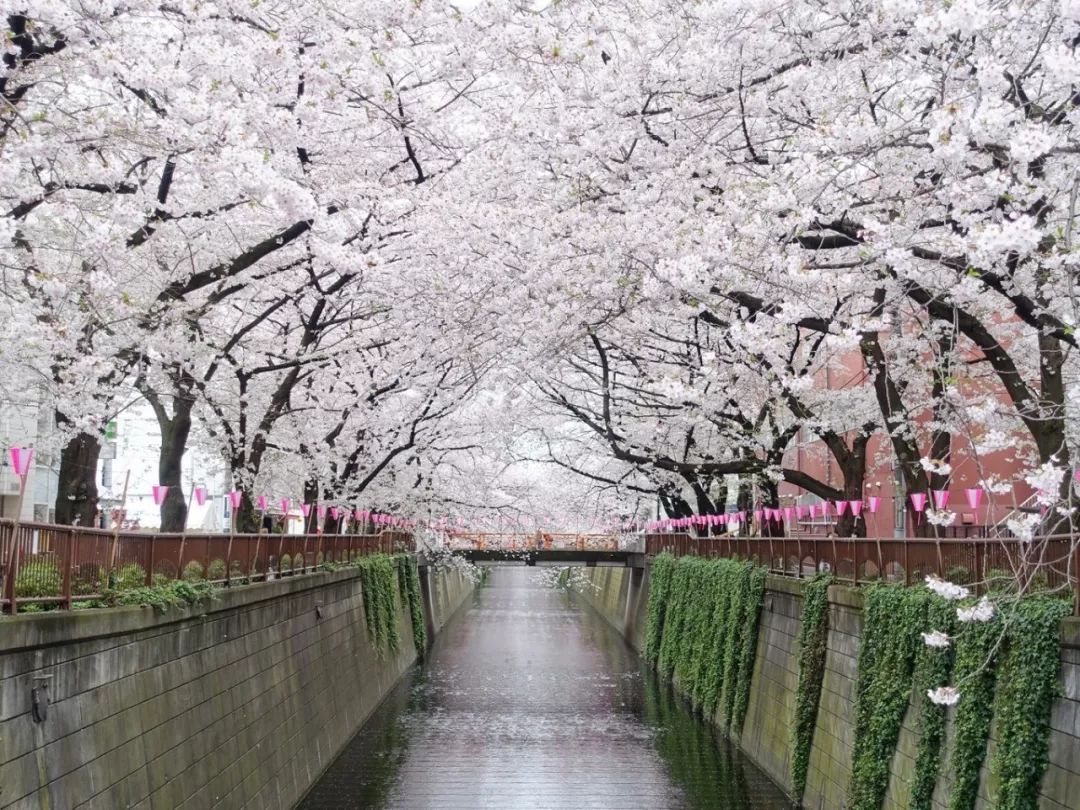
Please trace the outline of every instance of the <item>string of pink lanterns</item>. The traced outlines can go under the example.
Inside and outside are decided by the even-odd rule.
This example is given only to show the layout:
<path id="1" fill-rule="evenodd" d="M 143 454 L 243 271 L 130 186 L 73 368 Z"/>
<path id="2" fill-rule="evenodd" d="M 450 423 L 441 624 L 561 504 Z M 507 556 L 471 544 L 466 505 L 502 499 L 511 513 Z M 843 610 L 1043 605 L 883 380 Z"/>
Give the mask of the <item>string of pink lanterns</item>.
<path id="1" fill-rule="evenodd" d="M 749 516 L 759 524 L 764 522 L 791 523 L 793 518 L 797 520 L 822 518 L 828 518 L 831 508 L 836 517 L 843 517 L 848 511 L 857 518 L 863 515 L 864 509 L 871 515 L 878 512 L 882 500 L 880 496 L 868 496 L 866 502 L 857 499 L 825 501 L 808 505 L 800 504 L 784 507 L 759 507 L 752 510 L 716 515 L 698 515 L 681 518 L 657 520 L 647 523 L 645 528 L 649 531 L 659 531 L 671 529 L 702 528 L 721 526 L 738 530 L 739 526 L 747 524 Z M 965 498 L 969 508 L 977 512 L 983 501 L 985 489 L 976 487 L 964 489 Z M 928 498 L 927 493 L 910 493 L 910 501 L 917 518 L 927 510 Z M 945 511 L 949 501 L 950 490 L 933 490 L 931 494 L 935 511 Z M 1080 469 L 1075 474 L 1076 483 L 1080 487 Z"/>

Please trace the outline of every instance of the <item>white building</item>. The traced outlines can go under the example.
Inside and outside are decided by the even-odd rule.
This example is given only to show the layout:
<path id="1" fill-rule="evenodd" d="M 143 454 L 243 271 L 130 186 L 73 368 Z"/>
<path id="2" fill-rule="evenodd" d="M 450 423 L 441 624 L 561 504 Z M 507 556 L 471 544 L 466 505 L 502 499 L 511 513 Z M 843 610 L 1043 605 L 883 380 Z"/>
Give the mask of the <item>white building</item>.
<path id="1" fill-rule="evenodd" d="M 33 463 L 27 478 L 27 487 L 20 519 L 26 521 L 51 522 L 54 517 L 54 507 L 57 490 L 59 458 L 42 448 L 46 444 L 45 440 L 54 432 L 53 412 L 51 408 L 0 400 L 0 447 L 4 456 L 0 461 L 0 518 L 14 518 L 17 508 L 20 482 L 11 465 L 9 451 L 11 447 L 34 447 Z"/>

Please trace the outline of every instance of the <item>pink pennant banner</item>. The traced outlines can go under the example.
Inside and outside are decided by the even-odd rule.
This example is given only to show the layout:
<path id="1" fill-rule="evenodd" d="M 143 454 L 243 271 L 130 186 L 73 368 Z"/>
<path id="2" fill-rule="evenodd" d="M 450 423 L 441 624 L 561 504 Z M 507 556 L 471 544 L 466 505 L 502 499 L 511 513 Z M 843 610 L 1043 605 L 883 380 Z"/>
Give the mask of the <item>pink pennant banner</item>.
<path id="1" fill-rule="evenodd" d="M 761 521 L 763 516 L 763 509 L 757 509 L 753 512 L 755 520 Z"/>
<path id="2" fill-rule="evenodd" d="M 944 510 L 947 506 L 950 494 L 948 490 L 934 490 L 932 494 L 935 507 L 935 510 Z"/>
<path id="3" fill-rule="evenodd" d="M 914 512 L 921 513 L 926 509 L 927 497 L 925 493 L 916 493 L 910 493 L 910 498 Z"/>
<path id="4" fill-rule="evenodd" d="M 301 510 L 304 517 L 306 518 L 310 516 L 312 505 L 305 502 L 300 505 Z"/>
<path id="5" fill-rule="evenodd" d="M 822 518 L 828 517 L 828 509 L 829 505 L 828 501 L 822 500 L 819 505 L 819 513 Z"/>
<path id="6" fill-rule="evenodd" d="M 231 507 L 234 511 L 240 508 L 242 501 L 242 492 L 234 490 L 227 493 L 227 496 Z"/>
<path id="7" fill-rule="evenodd" d="M 324 519 L 326 514 L 326 506 L 320 503 L 317 507 L 318 516 L 320 520 Z"/>
<path id="8" fill-rule="evenodd" d="M 332 506 L 330 509 L 332 519 L 336 521 L 339 517 L 340 511 L 337 506 Z"/>
<path id="9" fill-rule="evenodd" d="M 876 514 L 880 505 L 881 500 L 880 496 L 869 496 L 868 499 L 868 509 L 871 514 Z"/>
<path id="10" fill-rule="evenodd" d="M 161 506 L 165 499 L 169 490 L 169 486 L 159 485 L 154 485 L 152 488 L 152 495 L 155 506 Z"/>
<path id="11" fill-rule="evenodd" d="M 796 504 L 795 509 L 796 519 L 802 520 L 806 515 L 806 506 L 801 504 Z"/>
<path id="12" fill-rule="evenodd" d="M 264 495 L 257 496 L 257 505 L 260 511 L 264 513 L 267 509 L 268 503 L 268 497 Z"/>
<path id="13" fill-rule="evenodd" d="M 290 511 L 291 503 L 290 499 L 286 498 L 282 498 L 280 501 L 280 507 L 283 514 L 286 514 Z"/>
<path id="14" fill-rule="evenodd" d="M 786 522 L 790 523 L 792 521 L 793 511 L 794 511 L 792 507 L 784 507 L 783 511 L 785 523 Z"/>
<path id="15" fill-rule="evenodd" d="M 858 517 L 861 515 L 863 508 L 863 502 L 860 500 L 850 500 L 848 504 L 854 517 Z"/>
<path id="16" fill-rule="evenodd" d="M 838 516 L 842 516 L 845 514 L 848 504 L 846 501 L 839 500 L 834 502 L 835 510 Z"/>
<path id="17" fill-rule="evenodd" d="M 205 487 L 198 486 L 194 488 L 193 495 L 196 503 L 201 506 L 205 505 L 207 498 L 207 491 Z"/>
<path id="18" fill-rule="evenodd" d="M 27 448 L 11 447 L 9 452 L 13 469 L 20 478 L 25 478 L 29 471 L 34 451 L 32 448 Z"/>
<path id="19" fill-rule="evenodd" d="M 967 488 L 965 491 L 965 497 L 969 507 L 974 510 L 978 510 L 981 504 L 984 494 L 984 490 L 980 488 Z"/>

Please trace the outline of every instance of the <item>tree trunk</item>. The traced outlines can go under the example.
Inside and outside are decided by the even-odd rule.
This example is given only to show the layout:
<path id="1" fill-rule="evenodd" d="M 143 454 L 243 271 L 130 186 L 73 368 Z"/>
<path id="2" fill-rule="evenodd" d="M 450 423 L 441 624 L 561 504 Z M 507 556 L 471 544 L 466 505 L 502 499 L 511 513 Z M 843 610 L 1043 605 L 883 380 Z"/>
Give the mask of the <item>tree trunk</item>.
<path id="1" fill-rule="evenodd" d="M 98 492 L 96 482 L 96 474 L 101 445 L 97 437 L 87 433 L 80 433 L 67 444 L 61 452 L 57 494 L 55 504 L 55 521 L 59 524 L 73 524 L 77 516 L 80 526 L 94 526 L 98 502 Z M 69 420 L 58 411 L 56 417 L 57 424 L 70 424 Z"/>
<path id="2" fill-rule="evenodd" d="M 304 530 L 305 534 L 310 534 L 314 533 L 318 518 L 317 515 L 317 504 L 319 496 L 319 484 L 317 480 L 309 478 L 304 482 L 303 497 L 303 502 L 310 507 L 309 512 L 304 521 Z"/>
<path id="3" fill-rule="evenodd" d="M 191 404 L 177 399 L 176 412 L 173 418 L 161 426 L 162 432 L 162 442 L 159 458 L 159 483 L 170 488 L 160 509 L 162 532 L 182 532 L 186 526 L 187 506 L 184 497 L 182 481 L 182 464 L 191 425 L 190 411 Z"/>

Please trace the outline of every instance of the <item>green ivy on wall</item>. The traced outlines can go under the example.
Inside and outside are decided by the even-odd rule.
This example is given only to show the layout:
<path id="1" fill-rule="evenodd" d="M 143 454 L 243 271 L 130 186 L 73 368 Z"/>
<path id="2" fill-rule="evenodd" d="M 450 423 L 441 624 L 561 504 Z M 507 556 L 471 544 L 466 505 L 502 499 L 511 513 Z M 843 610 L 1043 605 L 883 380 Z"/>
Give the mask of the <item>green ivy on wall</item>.
<path id="1" fill-rule="evenodd" d="M 953 728 L 953 747 L 949 768 L 954 777 L 948 801 L 949 810 L 973 810 L 977 798 L 980 770 L 984 761 L 993 713 L 993 704 L 998 643 L 1001 638 L 1000 620 L 996 617 L 993 621 L 966 625 L 956 639 L 953 682 L 962 693 L 955 714 Z"/>
<path id="2" fill-rule="evenodd" d="M 1057 678 L 1060 665 L 1060 622 L 1070 611 L 1070 606 L 1062 600 L 1046 596 L 1035 596 L 1018 602 L 1006 617 L 1005 650 L 1000 662 L 999 683 L 995 711 L 998 742 L 990 769 L 999 779 L 998 809 L 1003 810 L 1028 810 L 1037 806 L 1040 783 L 1048 765 L 1049 721 L 1052 705 L 1059 688 Z"/>
<path id="3" fill-rule="evenodd" d="M 647 623 L 644 647 L 644 657 L 651 664 L 656 665 L 658 661 L 665 617 L 675 563 L 675 558 L 670 553 L 663 553 L 653 560 L 650 570 Z"/>
<path id="4" fill-rule="evenodd" d="M 878 584 L 865 591 L 864 621 L 855 692 L 855 733 L 851 781 L 848 806 L 852 810 L 879 810 L 888 788 L 889 773 L 901 726 L 909 701 L 916 655 L 925 623 L 926 605 L 931 595 L 925 590 Z"/>
<path id="5" fill-rule="evenodd" d="M 796 694 L 795 716 L 792 731 L 791 748 L 792 752 L 791 765 L 792 784 L 795 798 L 801 797 L 805 789 L 811 747 L 815 728 L 824 672 L 828 626 L 828 588 L 832 580 L 831 575 L 824 573 L 816 576 L 807 582 L 803 590 L 802 599 L 803 604 L 798 637 L 799 673 Z"/>
<path id="6" fill-rule="evenodd" d="M 765 569 L 752 563 L 738 560 L 710 559 L 688 556 L 677 559 L 667 554 L 657 557 L 652 563 L 645 647 L 645 655 L 661 675 L 674 681 L 680 690 L 707 716 L 717 714 L 722 725 L 736 733 L 741 729 L 748 703 L 756 644 L 758 623 L 765 582 Z"/>
<path id="7" fill-rule="evenodd" d="M 363 603 L 368 634 L 379 653 L 397 651 L 400 640 L 397 629 L 395 592 L 398 584 L 395 561 L 392 556 L 385 554 L 374 554 L 360 559 L 357 564 L 360 572 Z"/>
<path id="8" fill-rule="evenodd" d="M 415 558 L 408 554 L 402 554 L 397 556 L 398 583 L 400 592 L 409 610 L 413 635 L 414 646 L 419 658 L 424 659 L 427 648 L 427 639 L 418 569 Z"/>
<path id="9" fill-rule="evenodd" d="M 947 719 L 947 706 L 934 704 L 928 697 L 929 691 L 950 682 L 953 666 L 952 647 L 939 648 L 919 643 L 914 675 L 914 697 L 918 710 L 918 737 L 916 760 L 909 801 L 910 810 L 933 810 L 933 794 L 941 768 L 941 755 Z M 926 631 L 936 630 L 951 636 L 956 620 L 955 607 L 943 598 L 932 594 L 927 600 L 925 621 Z"/>

